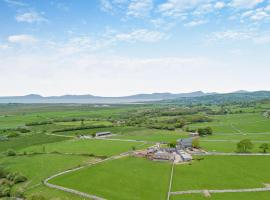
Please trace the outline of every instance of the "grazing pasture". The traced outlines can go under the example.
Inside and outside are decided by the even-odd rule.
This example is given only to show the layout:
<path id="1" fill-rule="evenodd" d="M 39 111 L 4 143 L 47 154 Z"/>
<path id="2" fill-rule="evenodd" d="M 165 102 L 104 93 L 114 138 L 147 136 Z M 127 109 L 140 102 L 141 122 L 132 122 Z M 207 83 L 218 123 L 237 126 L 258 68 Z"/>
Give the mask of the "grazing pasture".
<path id="1" fill-rule="evenodd" d="M 164 162 L 154 162 L 141 158 L 127 157 L 116 160 L 107 161 L 103 163 L 74 172 L 58 177 L 52 180 L 51 183 L 71 188 L 108 199 L 115 200 L 138 200 L 142 199 L 153 200 L 162 200 L 166 199 L 168 185 L 171 166 L 171 164 Z"/>
<path id="2" fill-rule="evenodd" d="M 23 151 L 32 152 L 43 152 L 44 148 L 46 152 L 54 152 L 74 154 L 92 154 L 96 156 L 110 156 L 118 154 L 132 150 L 132 147 L 142 148 L 148 146 L 141 142 L 138 142 L 115 141 L 96 139 L 72 139 L 74 140 L 70 140 L 59 142 L 47 144 L 34 146 L 23 149 Z"/>
<path id="3" fill-rule="evenodd" d="M 270 120 L 269 118 L 265 118 L 262 113 L 245 113 L 241 114 L 233 114 L 223 115 L 213 116 L 211 117 L 214 121 L 211 122 L 199 123 L 191 125 L 192 128 L 195 128 L 209 126 L 213 128 L 215 134 L 216 133 L 270 133 Z"/>
<path id="4" fill-rule="evenodd" d="M 207 156 L 198 161 L 194 161 L 189 165 L 179 165 L 175 166 L 175 168 L 173 180 L 172 191 L 190 190 L 197 189 L 201 190 L 206 189 L 232 189 L 253 188 L 257 188 L 264 187 L 264 183 L 270 183 L 270 173 L 268 173 L 269 168 L 270 164 L 270 156 Z"/>

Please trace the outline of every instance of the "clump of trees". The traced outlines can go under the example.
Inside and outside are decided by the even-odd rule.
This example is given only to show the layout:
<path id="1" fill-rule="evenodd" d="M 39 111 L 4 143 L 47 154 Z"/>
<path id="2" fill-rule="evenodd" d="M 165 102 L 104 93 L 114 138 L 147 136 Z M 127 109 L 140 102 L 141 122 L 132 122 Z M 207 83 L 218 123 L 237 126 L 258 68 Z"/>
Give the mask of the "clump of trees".
<path id="1" fill-rule="evenodd" d="M 266 143 L 262 143 L 264 144 L 261 144 L 259 148 L 261 149 L 263 153 L 268 153 L 266 152 L 270 149 L 270 145 Z"/>
<path id="2" fill-rule="evenodd" d="M 84 126 L 69 128 L 60 129 L 52 131 L 53 133 L 60 132 L 72 131 L 83 130 L 90 129 L 101 128 L 105 128 L 112 127 L 112 125 L 93 125 L 89 126 Z"/>
<path id="3" fill-rule="evenodd" d="M 14 173 L 6 171 L 3 167 L 0 167 L 0 198 L 5 197 L 23 197 L 23 191 L 21 188 L 17 188 L 16 186 L 16 190 L 12 192 L 12 187 L 19 183 L 21 183 L 27 181 L 27 178 L 24 176 L 16 172 Z"/>
<path id="4" fill-rule="evenodd" d="M 41 121 L 37 122 L 32 122 L 24 124 L 27 126 L 35 126 L 44 125 L 51 124 L 54 122 L 50 121 Z"/>
<path id="5" fill-rule="evenodd" d="M 167 147 L 174 148 L 175 148 L 177 144 L 174 140 L 173 142 L 171 142 L 167 144 L 169 146 Z"/>
<path id="6" fill-rule="evenodd" d="M 192 147 L 197 149 L 200 148 L 199 138 L 193 138 L 192 141 Z"/>
<path id="7" fill-rule="evenodd" d="M 204 128 L 198 128 L 198 130 L 197 130 L 200 136 L 212 135 L 213 133 L 213 131 L 211 127 L 206 127 Z"/>
<path id="8" fill-rule="evenodd" d="M 254 146 L 250 139 L 244 139 L 237 143 L 237 152 L 240 153 L 248 153 L 249 151 L 249 150 L 253 149 Z"/>

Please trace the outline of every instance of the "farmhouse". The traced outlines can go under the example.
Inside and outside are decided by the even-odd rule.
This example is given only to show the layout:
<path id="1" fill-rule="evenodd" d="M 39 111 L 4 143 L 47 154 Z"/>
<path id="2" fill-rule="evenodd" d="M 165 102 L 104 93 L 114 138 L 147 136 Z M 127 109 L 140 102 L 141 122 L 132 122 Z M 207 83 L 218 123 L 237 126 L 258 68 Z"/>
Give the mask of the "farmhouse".
<path id="1" fill-rule="evenodd" d="M 106 136 L 112 135 L 112 133 L 110 132 L 98 132 L 94 135 L 97 137 Z"/>
<path id="2" fill-rule="evenodd" d="M 192 140 L 194 139 L 190 138 L 183 138 L 178 140 L 177 141 L 177 148 L 179 149 L 183 149 L 192 148 Z"/>
<path id="3" fill-rule="evenodd" d="M 192 138 L 187 138 L 189 139 L 181 139 L 177 141 L 177 145 L 176 148 L 167 148 L 161 147 L 159 143 L 158 142 L 155 146 L 148 148 L 146 152 L 145 151 L 145 156 L 153 160 L 168 161 L 172 161 L 175 163 L 187 162 L 192 160 L 192 157 L 190 153 L 188 153 L 188 149 L 192 148 Z"/>

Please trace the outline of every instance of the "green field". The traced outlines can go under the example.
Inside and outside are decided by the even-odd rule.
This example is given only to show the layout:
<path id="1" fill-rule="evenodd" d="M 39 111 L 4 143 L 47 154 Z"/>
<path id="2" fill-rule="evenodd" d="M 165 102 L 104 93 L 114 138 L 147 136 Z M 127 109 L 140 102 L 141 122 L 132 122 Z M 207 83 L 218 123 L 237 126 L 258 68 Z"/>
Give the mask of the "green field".
<path id="1" fill-rule="evenodd" d="M 145 199 L 150 200 L 165 200 L 167 193 L 167 187 L 169 183 L 169 178 L 171 165 L 167 163 L 153 162 L 145 159 L 128 157 L 117 160 L 110 161 L 75 172 L 55 178 L 51 182 L 55 184 L 71 188 L 88 193 L 97 195 L 104 198 L 114 200 L 124 200 L 128 199 L 133 200 Z"/>
<path id="2" fill-rule="evenodd" d="M 44 147 L 46 152 L 72 153 L 77 154 L 93 154 L 97 156 L 110 156 L 118 154 L 132 150 L 132 147 L 142 148 L 148 146 L 143 144 L 145 143 L 139 142 L 135 142 L 113 141 L 106 140 L 90 139 L 73 139 L 75 140 L 70 140 L 43 145 L 39 145 L 30 147 L 23 149 L 23 151 L 30 152 L 43 152 Z"/>
<path id="3" fill-rule="evenodd" d="M 81 200 L 81 197 L 61 191 L 49 188 L 42 184 L 43 180 L 56 173 L 89 163 L 95 160 L 120 154 L 135 149 L 144 149 L 152 145 L 156 142 L 173 142 L 180 138 L 190 137 L 186 127 L 193 129 L 210 126 L 214 130 L 214 134 L 200 138 L 200 146 L 205 150 L 212 152 L 235 152 L 237 144 L 240 140 L 250 139 L 254 145 L 251 153 L 257 153 L 263 151 L 258 147 L 263 143 L 270 143 L 270 119 L 263 116 L 263 112 L 268 109 L 270 104 L 259 103 L 255 105 L 226 105 L 226 109 L 231 111 L 226 114 L 210 114 L 220 111 L 221 107 L 217 105 L 184 107 L 173 105 L 113 105 L 106 107 L 98 107 L 91 105 L 40 105 L 0 105 L 0 165 L 12 172 L 19 172 L 28 178 L 28 182 L 17 185 L 25 189 L 24 195 L 28 197 L 34 194 L 40 194 L 47 200 L 51 199 L 64 200 L 72 199 Z M 52 179 L 53 183 L 109 199 L 124 200 L 128 199 L 141 200 L 165 200 L 167 194 L 171 168 L 171 163 L 163 162 L 155 162 L 140 158 L 127 157 L 119 159 L 108 161 L 68 174 Z M 201 161 L 195 160 L 189 165 L 175 165 L 172 187 L 172 191 L 199 189 L 230 189 L 264 187 L 263 183 L 270 183 L 269 169 L 270 163 L 270 156 L 205 156 Z M 208 199 L 219 200 L 231 199 L 264 200 L 269 199 L 270 192 L 260 192 L 256 193 L 214 194 Z M 107 130 L 113 133 L 109 140 L 89 139 L 78 139 L 77 135 L 89 135 Z M 199 194 L 171 196 L 170 200 L 201 200 L 206 198 Z M 17 155 L 13 157 L 7 156 L 6 152 L 9 148 L 16 151 Z M 7 137 L 14 132 L 19 134 L 14 137 Z M 29 131 L 20 132 L 19 126 Z M 108 126 L 98 128 L 94 126 Z"/>
<path id="4" fill-rule="evenodd" d="M 270 119 L 263 117 L 262 113 L 246 113 L 242 114 L 224 115 L 217 116 L 213 116 L 211 117 L 215 120 L 211 122 L 194 124 L 189 127 L 196 128 L 201 127 L 208 126 L 212 127 L 215 133 L 270 133 Z"/>
<path id="5" fill-rule="evenodd" d="M 270 183 L 270 173 L 266 173 L 269 169 L 270 163 L 270 156 L 206 156 L 200 161 L 195 161 L 190 165 L 179 165 L 175 167 L 175 171 L 173 179 L 172 191 L 176 191 L 198 189 L 234 189 L 249 188 L 264 187 L 264 183 Z"/>

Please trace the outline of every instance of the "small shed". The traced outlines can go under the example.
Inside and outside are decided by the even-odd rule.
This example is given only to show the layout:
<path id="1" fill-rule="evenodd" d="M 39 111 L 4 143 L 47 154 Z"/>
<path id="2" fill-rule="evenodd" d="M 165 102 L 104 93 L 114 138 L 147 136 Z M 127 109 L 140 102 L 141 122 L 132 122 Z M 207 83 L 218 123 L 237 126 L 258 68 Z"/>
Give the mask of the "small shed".
<path id="1" fill-rule="evenodd" d="M 95 134 L 96 137 L 107 136 L 113 134 L 110 132 L 99 132 Z"/>
<path id="2" fill-rule="evenodd" d="M 193 132 L 191 133 L 188 134 L 192 137 L 196 137 L 199 136 L 199 133 L 197 132 Z"/>

